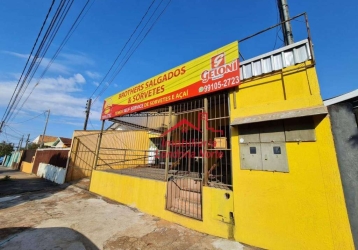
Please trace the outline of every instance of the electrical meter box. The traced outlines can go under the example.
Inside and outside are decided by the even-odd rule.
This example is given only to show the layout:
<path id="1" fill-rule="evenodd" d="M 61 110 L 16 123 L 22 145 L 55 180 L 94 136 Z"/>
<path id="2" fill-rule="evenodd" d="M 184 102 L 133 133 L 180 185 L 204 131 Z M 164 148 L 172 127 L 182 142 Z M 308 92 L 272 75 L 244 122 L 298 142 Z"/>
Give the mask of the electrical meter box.
<path id="1" fill-rule="evenodd" d="M 262 169 L 265 171 L 273 171 L 284 172 L 288 172 L 288 163 L 287 159 L 286 146 L 284 142 L 282 143 L 261 143 L 262 159 Z"/>
<path id="2" fill-rule="evenodd" d="M 286 150 L 285 133 L 283 122 L 284 121 L 280 120 L 278 121 L 274 121 L 245 125 L 239 128 L 239 141 L 240 155 L 241 169 L 269 171 L 288 172 L 288 163 Z"/>
<path id="3" fill-rule="evenodd" d="M 262 170 L 262 156 L 260 143 L 246 143 L 244 144 L 240 144 L 240 153 L 241 169 L 243 169 Z"/>

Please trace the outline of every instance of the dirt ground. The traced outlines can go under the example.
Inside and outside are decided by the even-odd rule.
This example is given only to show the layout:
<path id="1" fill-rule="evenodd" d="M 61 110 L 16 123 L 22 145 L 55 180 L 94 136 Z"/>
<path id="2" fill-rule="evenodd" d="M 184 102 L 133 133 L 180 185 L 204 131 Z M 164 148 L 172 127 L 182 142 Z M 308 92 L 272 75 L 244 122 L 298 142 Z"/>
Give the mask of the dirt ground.
<path id="1" fill-rule="evenodd" d="M 149 249 L 243 249 L 247 250 L 253 248 L 245 246 L 239 243 L 200 233 L 140 212 L 135 209 L 104 199 L 76 186 L 70 185 L 57 185 L 27 174 L 0 167 L 0 249 Z M 11 177 L 5 178 L 6 174 Z"/>

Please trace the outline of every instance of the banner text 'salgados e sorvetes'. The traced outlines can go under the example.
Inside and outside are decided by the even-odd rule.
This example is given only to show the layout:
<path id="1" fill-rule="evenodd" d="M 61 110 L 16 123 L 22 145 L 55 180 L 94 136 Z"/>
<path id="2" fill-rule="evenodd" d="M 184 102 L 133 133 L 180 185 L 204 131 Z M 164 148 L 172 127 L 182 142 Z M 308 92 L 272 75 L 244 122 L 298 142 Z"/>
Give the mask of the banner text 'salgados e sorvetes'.
<path id="1" fill-rule="evenodd" d="M 158 75 L 105 99 L 102 112 L 101 119 L 103 120 L 145 110 L 186 99 L 234 87 L 240 85 L 240 75 L 238 55 L 239 55 L 238 42 L 236 41 L 202 56 Z"/>

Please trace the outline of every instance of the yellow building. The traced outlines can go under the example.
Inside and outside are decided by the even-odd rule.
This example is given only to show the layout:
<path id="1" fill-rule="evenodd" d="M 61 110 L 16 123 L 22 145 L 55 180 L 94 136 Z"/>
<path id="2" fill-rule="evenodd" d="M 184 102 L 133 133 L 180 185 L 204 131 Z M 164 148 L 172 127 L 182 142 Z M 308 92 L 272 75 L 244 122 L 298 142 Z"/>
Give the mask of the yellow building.
<path id="1" fill-rule="evenodd" d="M 233 157 L 233 165 L 238 167 L 233 168 L 234 184 L 234 203 L 235 227 L 235 239 L 253 245 L 269 249 L 354 249 L 342 188 L 330 125 L 329 118 L 321 100 L 316 72 L 311 60 L 288 67 L 275 74 L 259 77 L 242 82 L 238 91 L 231 94 L 236 96 L 237 103 L 236 108 L 232 107 L 231 121 L 233 125 L 232 150 L 241 156 L 241 160 L 237 157 Z M 262 159 L 250 162 L 250 148 L 256 148 Z M 281 153 L 286 155 L 279 160 L 280 155 L 269 154 L 276 149 L 280 148 Z M 272 165 L 269 161 L 276 161 L 279 165 Z"/>
<path id="2" fill-rule="evenodd" d="M 118 155 L 118 160 L 113 159 L 104 167 L 105 159 L 95 160 L 95 167 L 100 161 L 102 165 L 92 172 L 90 191 L 137 208 L 142 211 L 202 232 L 238 241 L 266 249 L 354 249 L 352 235 L 349 223 L 328 115 L 321 99 L 311 44 L 307 39 L 240 63 L 239 69 L 235 70 L 238 56 L 237 43 L 233 43 L 146 81 L 106 99 L 102 119 L 114 121 L 124 129 L 132 132 L 127 134 L 125 140 L 137 142 L 127 146 L 101 148 L 101 135 L 98 140 L 97 155 L 112 150 L 113 155 Z M 203 88 L 213 88 L 205 95 L 205 89 L 194 94 L 192 86 L 198 87 L 198 80 Z M 185 79 L 188 69 L 196 69 L 191 76 Z M 138 137 L 138 133 L 146 130 L 147 136 Z M 156 88 L 145 92 L 148 85 Z M 240 83 L 235 80 L 240 76 Z M 221 85 L 229 84 L 227 88 Z"/>

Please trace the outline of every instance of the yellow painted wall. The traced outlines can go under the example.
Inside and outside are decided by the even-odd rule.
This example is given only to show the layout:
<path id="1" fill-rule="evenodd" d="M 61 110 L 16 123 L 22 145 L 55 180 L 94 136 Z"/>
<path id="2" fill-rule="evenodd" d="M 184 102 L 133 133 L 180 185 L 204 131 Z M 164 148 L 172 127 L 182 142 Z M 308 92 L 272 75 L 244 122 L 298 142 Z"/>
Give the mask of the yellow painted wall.
<path id="1" fill-rule="evenodd" d="M 217 215 L 217 211 L 224 213 L 228 213 L 232 211 L 233 203 L 233 196 L 231 191 L 217 189 L 206 187 L 203 188 L 203 194 L 202 198 L 205 209 L 203 211 L 203 221 L 193 219 L 165 210 L 166 182 L 159 181 L 140 178 L 116 174 L 97 170 L 93 172 L 91 182 L 90 191 L 127 205 L 135 207 L 141 211 L 187 227 L 198 231 L 225 238 L 229 238 L 233 229 L 230 223 L 221 222 Z M 230 199 L 225 199 L 225 193 L 230 193 Z M 222 204 L 219 206 L 216 204 Z"/>
<path id="2" fill-rule="evenodd" d="M 240 170 L 239 133 L 239 128 L 234 126 L 232 140 L 235 228 L 235 240 L 267 249 L 354 249 L 343 193 L 333 140 L 328 115 L 314 117 L 317 142 L 286 142 L 289 169 L 289 173 L 244 170 Z M 231 119 L 242 117 L 322 105 L 315 68 L 299 69 L 303 64 L 287 68 L 281 73 L 270 76 L 261 77 L 240 86 L 236 94 L 237 107 L 231 106 Z"/>
<path id="3" fill-rule="evenodd" d="M 230 192 L 230 201 L 224 199 L 226 191 L 207 187 L 203 187 L 203 221 L 194 220 L 165 210 L 166 183 L 164 182 L 121 175 L 100 171 L 94 171 L 92 177 L 90 191 L 128 205 L 133 206 L 142 211 L 202 232 L 226 238 L 231 237 L 232 229 L 235 240 L 252 245 L 268 249 L 354 249 L 343 193 L 328 114 L 314 117 L 315 124 L 316 142 L 286 142 L 289 169 L 289 173 L 241 170 L 239 155 L 239 129 L 234 126 L 231 140 L 233 160 L 233 180 L 234 192 Z M 236 91 L 236 109 L 233 100 L 233 93 L 230 94 L 231 103 L 231 120 L 236 118 L 318 106 L 322 105 L 318 82 L 315 69 L 309 61 L 286 69 L 273 75 L 269 75 L 244 82 Z M 220 221 L 217 216 L 218 211 L 227 213 L 234 211 L 235 226 Z"/>
<path id="4" fill-rule="evenodd" d="M 309 61 L 294 66 L 288 67 L 281 72 L 280 70 L 275 74 L 244 81 L 235 92 L 236 92 L 236 109 L 234 109 L 233 96 L 233 91 L 230 95 L 231 105 L 231 119 L 239 117 L 243 117 L 285 111 L 302 108 L 312 107 L 322 105 L 323 103 L 320 95 L 318 81 L 315 69 Z"/>
<path id="5" fill-rule="evenodd" d="M 30 163 L 23 161 L 21 165 L 22 165 L 21 167 L 21 171 L 29 174 L 32 174 L 33 163 Z"/>

